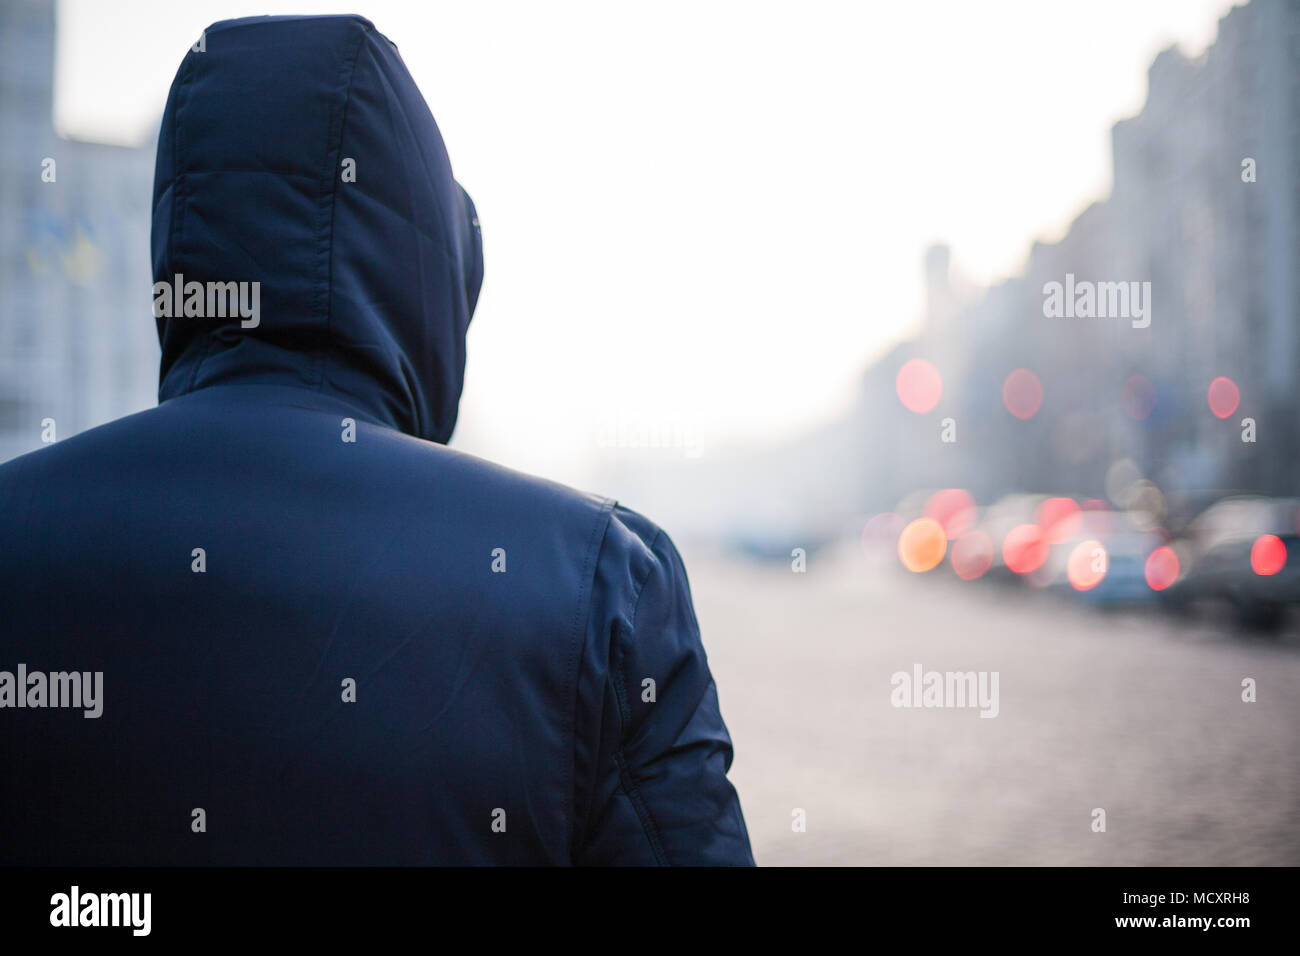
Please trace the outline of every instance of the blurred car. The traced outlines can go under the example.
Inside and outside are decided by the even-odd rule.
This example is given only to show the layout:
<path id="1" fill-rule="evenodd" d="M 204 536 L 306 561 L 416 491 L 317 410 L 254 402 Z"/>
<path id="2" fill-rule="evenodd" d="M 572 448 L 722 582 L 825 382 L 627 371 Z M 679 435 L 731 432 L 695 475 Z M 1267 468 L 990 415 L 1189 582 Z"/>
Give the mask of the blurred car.
<path id="1" fill-rule="evenodd" d="M 1003 546 L 1009 534 L 1017 527 L 1035 524 L 1038 508 L 1049 496 L 1042 494 L 1017 493 L 1004 496 L 981 512 L 975 527 L 988 535 L 992 543 L 992 563 L 985 577 L 990 580 L 1006 582 L 1019 579 L 1022 577 L 1007 566 Z"/>
<path id="2" fill-rule="evenodd" d="M 1231 607 L 1241 624 L 1256 629 L 1273 630 L 1283 622 L 1289 605 L 1300 603 L 1300 539 L 1297 535 L 1297 518 L 1300 514 L 1300 499 L 1242 495 L 1226 498 L 1208 507 L 1190 523 L 1184 535 L 1173 544 L 1183 568 L 1176 582 L 1160 594 L 1162 601 L 1175 610 L 1187 610 L 1199 602 L 1223 602 Z"/>
<path id="3" fill-rule="evenodd" d="M 1055 546 L 1048 561 L 1052 589 L 1068 593 L 1084 603 L 1099 607 L 1116 607 L 1135 606 L 1154 603 L 1158 596 L 1147 581 L 1146 566 L 1149 554 L 1166 543 L 1164 535 L 1150 528 L 1149 514 L 1128 512 L 1095 512 L 1086 515 L 1082 527 L 1069 539 Z M 1100 574 L 1093 572 L 1091 550 L 1085 546 L 1091 541 L 1100 545 L 1106 553 Z M 1080 550 L 1084 567 L 1071 571 L 1071 562 Z"/>

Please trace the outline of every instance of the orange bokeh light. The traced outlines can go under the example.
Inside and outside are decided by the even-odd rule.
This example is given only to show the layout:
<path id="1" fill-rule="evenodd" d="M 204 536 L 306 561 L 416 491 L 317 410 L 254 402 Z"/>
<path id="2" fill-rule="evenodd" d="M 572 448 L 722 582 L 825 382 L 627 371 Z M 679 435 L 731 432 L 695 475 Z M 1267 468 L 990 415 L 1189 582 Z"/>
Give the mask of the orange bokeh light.
<path id="1" fill-rule="evenodd" d="M 920 414 L 928 413 L 937 405 L 942 394 L 942 378 L 934 365 L 920 358 L 908 360 L 900 369 L 896 378 L 896 391 L 902 404 L 912 412 Z"/>
<path id="2" fill-rule="evenodd" d="M 1067 576 L 1071 585 L 1078 591 L 1085 591 L 1093 589 L 1105 578 L 1108 568 L 1108 555 L 1100 542 L 1096 540 L 1087 540 L 1078 544 L 1071 553 L 1067 566 Z"/>
<path id="3" fill-rule="evenodd" d="M 946 552 L 947 542 L 943 527 L 932 518 L 919 518 L 908 524 L 903 530 L 899 538 L 898 553 L 901 561 L 908 570 L 919 573 L 931 570 L 941 562 Z"/>

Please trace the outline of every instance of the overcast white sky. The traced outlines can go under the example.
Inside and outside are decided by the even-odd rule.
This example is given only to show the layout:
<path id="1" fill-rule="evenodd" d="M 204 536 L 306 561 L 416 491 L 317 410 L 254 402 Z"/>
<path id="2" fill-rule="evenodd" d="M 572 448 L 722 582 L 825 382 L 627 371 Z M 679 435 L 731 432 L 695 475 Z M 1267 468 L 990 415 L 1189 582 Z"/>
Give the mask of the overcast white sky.
<path id="1" fill-rule="evenodd" d="M 367 16 L 398 45 L 444 133 L 457 176 L 475 199 L 484 228 L 486 281 L 470 336 L 467 390 L 456 445 L 517 467 L 587 484 L 600 427 L 614 421 L 689 428 L 711 442 L 773 438 L 835 414 L 866 363 L 906 333 L 920 315 L 922 250 L 936 238 L 952 243 L 956 268 L 981 283 L 1017 271 L 1034 237 L 1058 238 L 1074 214 L 1109 190 L 1109 125 L 1141 108 L 1151 57 L 1174 41 L 1191 55 L 1203 51 L 1232 0 L 1133 0 L 843 3 L 667 2 L 284 2 L 231 0 L 61 0 L 56 124 L 76 137 L 131 141 L 149 135 L 186 47 L 215 19 L 266 13 L 355 12 Z"/>

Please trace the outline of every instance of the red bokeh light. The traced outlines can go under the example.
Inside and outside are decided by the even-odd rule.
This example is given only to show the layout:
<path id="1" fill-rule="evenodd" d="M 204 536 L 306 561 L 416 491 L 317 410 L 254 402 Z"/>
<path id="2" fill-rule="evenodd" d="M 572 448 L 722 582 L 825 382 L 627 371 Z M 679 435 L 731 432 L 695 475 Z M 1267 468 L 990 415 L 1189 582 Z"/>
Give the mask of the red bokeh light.
<path id="1" fill-rule="evenodd" d="M 1145 420 L 1150 414 L 1155 405 L 1156 395 L 1154 386 L 1149 379 L 1140 374 L 1134 374 L 1125 382 L 1122 393 L 1122 400 L 1125 410 L 1129 416 L 1136 420 Z"/>
<path id="2" fill-rule="evenodd" d="M 924 515 L 940 522 L 948 540 L 953 540 L 971 527 L 974 523 L 977 515 L 975 501 L 968 491 L 959 488 L 942 490 L 930 496 L 924 507 Z"/>
<path id="3" fill-rule="evenodd" d="M 902 404 L 912 412 L 920 414 L 928 413 L 937 405 L 942 394 L 942 379 L 936 367 L 929 362 L 919 358 L 909 360 L 900 369 L 896 378 L 896 391 Z"/>
<path id="4" fill-rule="evenodd" d="M 980 530 L 974 530 L 961 535 L 954 543 L 951 552 L 950 561 L 954 571 L 961 580 L 974 580 L 986 573 L 993 561 L 993 543 L 988 534 Z"/>
<path id="5" fill-rule="evenodd" d="M 1256 574 L 1266 576 L 1278 573 L 1286 563 L 1287 554 L 1285 544 L 1278 536 L 1271 534 L 1263 534 L 1252 544 L 1250 559 L 1252 569 Z"/>
<path id="6" fill-rule="evenodd" d="M 1055 544 L 1061 543 L 1078 534 L 1082 524 L 1081 508 L 1071 497 L 1053 497 L 1045 500 L 1040 504 L 1036 512 L 1036 524 L 1043 529 L 1048 542 Z"/>
<path id="7" fill-rule="evenodd" d="M 1002 396 L 1005 407 L 1014 416 L 1023 420 L 1031 418 L 1038 412 L 1042 404 L 1044 394 L 1041 382 L 1036 374 L 1024 368 L 1017 368 L 1008 375 L 1004 381 L 1002 389 Z"/>
<path id="8" fill-rule="evenodd" d="M 1172 548 L 1165 546 L 1161 546 L 1152 551 L 1145 563 L 1144 573 L 1147 584 L 1152 590 L 1161 591 L 1171 586 L 1177 579 L 1180 568 L 1178 557 Z"/>
<path id="9" fill-rule="evenodd" d="M 1220 419 L 1226 418 L 1236 411 L 1240 402 L 1240 392 L 1238 387 L 1232 379 L 1223 376 L 1213 379 L 1207 391 L 1207 402 L 1213 414 Z"/>
<path id="10" fill-rule="evenodd" d="M 1014 527 L 1005 538 L 1002 549 L 1003 559 L 1008 568 L 1018 574 L 1029 574 L 1044 564 L 1049 552 L 1049 544 L 1040 527 L 1032 523 Z"/>

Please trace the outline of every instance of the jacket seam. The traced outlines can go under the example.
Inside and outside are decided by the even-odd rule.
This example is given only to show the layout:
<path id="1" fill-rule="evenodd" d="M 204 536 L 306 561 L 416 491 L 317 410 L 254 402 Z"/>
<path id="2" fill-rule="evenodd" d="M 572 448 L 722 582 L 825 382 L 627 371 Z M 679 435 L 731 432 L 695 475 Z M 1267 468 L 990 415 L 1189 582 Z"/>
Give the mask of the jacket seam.
<path id="1" fill-rule="evenodd" d="M 577 827 L 577 806 L 578 802 L 576 768 L 577 729 L 577 701 L 580 684 L 581 658 L 578 653 L 579 646 L 585 647 L 583 627 L 584 611 L 594 587 L 595 566 L 598 556 L 598 545 L 602 543 L 608 531 L 610 519 L 615 503 L 614 499 L 604 499 L 597 519 L 594 523 L 587 545 L 578 599 L 575 609 L 566 670 L 572 681 L 568 719 L 568 735 L 571 741 L 563 790 L 569 795 L 565 809 L 566 848 L 572 861 L 574 856 Z"/>
<path id="2" fill-rule="evenodd" d="M 324 287 L 321 293 L 323 299 L 324 335 L 326 342 L 331 339 L 333 287 L 334 243 L 334 232 L 338 191 L 339 165 L 338 160 L 346 127 L 356 70 L 356 64 L 365 41 L 373 27 L 365 24 L 358 33 L 355 47 L 342 65 L 341 72 L 346 75 L 346 84 L 337 126 L 330 130 L 331 141 L 327 153 L 327 167 L 321 179 L 328 182 L 327 190 L 328 200 L 323 211 L 328 217 L 328 226 L 324 236 Z M 322 354 L 317 360 L 315 391 L 323 391 L 325 383 L 327 358 Z"/>
<path id="3" fill-rule="evenodd" d="M 657 823 L 649 806 L 641 792 L 627 759 L 625 745 L 631 717 L 627 694 L 626 679 L 623 656 L 620 651 L 615 683 L 619 699 L 620 732 L 619 743 L 614 755 L 619 770 L 621 783 L 638 816 L 644 834 L 659 865 L 669 864 Z M 637 638 L 636 621 L 640 607 L 640 600 L 654 568 L 655 547 L 664 535 L 663 529 L 658 529 L 648 546 L 652 560 L 638 586 L 634 597 L 629 636 L 633 641 Z"/>

